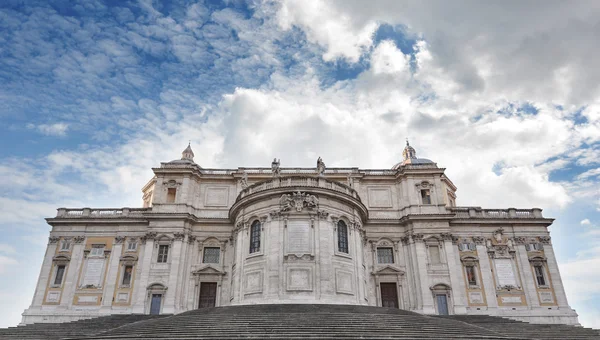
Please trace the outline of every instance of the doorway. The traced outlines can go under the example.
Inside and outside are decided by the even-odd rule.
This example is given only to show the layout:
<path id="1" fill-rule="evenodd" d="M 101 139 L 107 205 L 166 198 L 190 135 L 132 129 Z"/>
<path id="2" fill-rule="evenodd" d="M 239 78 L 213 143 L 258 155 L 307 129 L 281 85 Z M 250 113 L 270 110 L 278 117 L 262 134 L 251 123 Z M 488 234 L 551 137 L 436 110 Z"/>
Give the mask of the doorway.
<path id="1" fill-rule="evenodd" d="M 380 283 L 380 284 L 382 307 L 395 308 L 399 308 L 398 300 L 397 287 L 397 283 Z"/>
<path id="2" fill-rule="evenodd" d="M 444 294 L 439 294 L 435 296 L 437 297 L 436 298 L 438 313 L 440 315 L 447 315 L 449 314 L 448 309 L 447 296 Z"/>
<path id="3" fill-rule="evenodd" d="M 200 291 L 199 304 L 198 308 L 206 308 L 215 307 L 217 290 L 217 282 L 202 282 L 200 287 Z"/>
<path id="4" fill-rule="evenodd" d="M 152 294 L 151 299 L 150 314 L 153 315 L 159 315 L 161 306 L 162 294 Z"/>

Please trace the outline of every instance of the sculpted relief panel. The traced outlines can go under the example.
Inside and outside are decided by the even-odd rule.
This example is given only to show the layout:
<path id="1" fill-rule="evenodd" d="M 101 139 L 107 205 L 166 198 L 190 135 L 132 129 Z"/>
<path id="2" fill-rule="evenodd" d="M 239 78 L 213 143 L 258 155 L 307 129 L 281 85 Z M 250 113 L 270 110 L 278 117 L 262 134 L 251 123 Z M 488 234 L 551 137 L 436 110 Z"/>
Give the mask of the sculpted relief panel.
<path id="1" fill-rule="evenodd" d="M 286 242 L 287 248 L 287 253 L 298 254 L 307 254 L 311 253 L 310 238 L 310 227 L 308 221 L 288 221 L 287 228 L 287 238 Z"/>
<path id="2" fill-rule="evenodd" d="M 309 268 L 288 268 L 287 275 L 287 291 L 312 291 L 312 270 Z"/>
<path id="3" fill-rule="evenodd" d="M 247 272 L 245 278 L 244 290 L 246 295 L 251 294 L 257 293 L 261 293 L 263 289 L 263 270 L 257 270 L 255 271 Z"/>

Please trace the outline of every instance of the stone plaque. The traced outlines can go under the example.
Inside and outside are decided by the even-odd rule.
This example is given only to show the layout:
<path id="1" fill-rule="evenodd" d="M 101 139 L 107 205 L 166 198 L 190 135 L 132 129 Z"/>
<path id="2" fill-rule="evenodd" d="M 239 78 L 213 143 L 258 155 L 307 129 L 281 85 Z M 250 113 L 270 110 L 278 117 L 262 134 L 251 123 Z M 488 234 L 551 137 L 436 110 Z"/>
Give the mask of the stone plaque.
<path id="1" fill-rule="evenodd" d="M 498 285 L 503 286 L 508 285 L 515 286 L 517 285 L 513 268 L 512 260 L 508 259 L 496 259 L 495 262 L 496 273 L 498 281 Z"/>
<path id="2" fill-rule="evenodd" d="M 129 294 L 127 293 L 118 293 L 117 296 L 117 301 L 120 302 L 127 302 L 129 297 Z"/>
<path id="3" fill-rule="evenodd" d="M 469 292 L 469 299 L 470 303 L 475 304 L 482 304 L 484 303 L 482 293 L 480 292 Z"/>
<path id="4" fill-rule="evenodd" d="M 249 294 L 258 293 L 262 292 L 262 271 L 252 271 L 254 272 L 249 272 L 246 274 L 245 287 L 245 294 Z"/>
<path id="5" fill-rule="evenodd" d="M 338 293 L 354 295 L 353 288 L 352 277 L 352 273 L 350 272 L 340 270 L 336 270 L 336 292 Z"/>
<path id="6" fill-rule="evenodd" d="M 381 207 L 383 208 L 392 207 L 391 191 L 389 187 L 369 187 L 368 190 L 369 207 Z"/>
<path id="7" fill-rule="evenodd" d="M 98 259 L 94 258 L 92 259 L 88 259 L 85 273 L 84 278 L 82 284 L 83 287 L 90 285 L 97 287 L 99 287 L 101 282 L 103 271 L 105 260 L 104 258 Z"/>
<path id="8" fill-rule="evenodd" d="M 307 254 L 311 252 L 310 241 L 310 227 L 308 221 L 289 221 L 287 227 L 287 249 L 288 253 L 299 254 Z"/>
<path id="9" fill-rule="evenodd" d="M 207 187 L 206 191 L 205 202 L 205 206 L 228 206 L 228 199 L 229 187 Z"/>
<path id="10" fill-rule="evenodd" d="M 505 296 L 501 297 L 501 302 L 504 303 L 515 304 L 520 304 L 522 301 L 520 296 Z"/>
<path id="11" fill-rule="evenodd" d="M 98 301 L 98 296 L 78 296 L 78 303 L 97 303 Z"/>
<path id="12" fill-rule="evenodd" d="M 287 290 L 296 290 L 311 291 L 312 289 L 311 270 L 308 268 L 288 268 L 288 275 Z"/>
<path id="13" fill-rule="evenodd" d="M 540 302 L 543 303 L 554 303 L 553 295 L 552 292 L 541 291 L 539 292 Z"/>
<path id="14" fill-rule="evenodd" d="M 60 298 L 60 291 L 49 291 L 46 298 L 46 302 L 58 302 Z"/>

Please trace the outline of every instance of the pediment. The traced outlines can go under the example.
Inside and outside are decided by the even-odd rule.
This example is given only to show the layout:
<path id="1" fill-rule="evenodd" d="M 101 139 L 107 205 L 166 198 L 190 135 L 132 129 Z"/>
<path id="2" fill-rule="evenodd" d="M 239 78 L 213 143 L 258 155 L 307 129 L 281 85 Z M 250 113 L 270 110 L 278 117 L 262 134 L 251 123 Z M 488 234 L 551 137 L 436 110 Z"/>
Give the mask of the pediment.
<path id="1" fill-rule="evenodd" d="M 225 272 L 214 267 L 210 265 L 208 265 L 191 272 L 194 275 L 223 275 L 227 274 Z"/>
<path id="2" fill-rule="evenodd" d="M 404 275 L 405 273 L 404 271 L 396 267 L 390 265 L 386 265 L 386 266 L 379 268 L 372 273 L 374 275 Z"/>

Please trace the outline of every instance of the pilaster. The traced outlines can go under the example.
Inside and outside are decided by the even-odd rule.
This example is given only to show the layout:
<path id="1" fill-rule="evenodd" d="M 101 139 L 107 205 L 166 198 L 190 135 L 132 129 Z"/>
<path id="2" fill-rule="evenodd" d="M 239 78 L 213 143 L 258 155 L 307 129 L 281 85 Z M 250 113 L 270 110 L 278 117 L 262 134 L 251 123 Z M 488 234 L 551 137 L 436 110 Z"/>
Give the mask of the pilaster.
<path id="1" fill-rule="evenodd" d="M 85 245 L 83 242 L 83 237 L 74 238 L 73 246 L 71 253 L 71 258 L 68 269 L 66 279 L 64 285 L 60 306 L 67 308 L 68 306 L 72 306 L 73 300 L 77 286 L 77 281 L 80 268 L 84 257 L 83 252 Z"/>
<path id="2" fill-rule="evenodd" d="M 143 246 L 141 250 L 142 254 L 140 255 L 142 259 L 139 265 L 139 273 L 135 276 L 139 278 L 139 282 L 136 282 L 135 287 L 135 299 L 133 309 L 133 313 L 140 314 L 145 314 L 146 290 L 148 283 L 152 258 L 154 243 L 155 242 L 153 238 L 145 237 L 142 240 Z"/>
<path id="3" fill-rule="evenodd" d="M 415 235 L 413 235 L 415 251 L 416 255 L 414 259 L 417 263 L 416 267 L 418 268 L 418 277 L 421 294 L 422 302 L 422 312 L 425 314 L 435 314 L 435 311 L 433 297 L 429 285 L 429 277 L 427 267 L 427 261 L 428 257 L 425 245 L 422 240 L 422 236 L 418 237 Z"/>
<path id="4" fill-rule="evenodd" d="M 526 248 L 524 244 L 517 244 L 516 246 L 519 263 L 519 267 L 522 273 L 521 273 L 524 280 L 524 291 L 526 296 L 527 302 L 530 307 L 539 307 L 540 305 L 536 290 L 536 284 L 534 280 L 529 261 Z"/>
<path id="5" fill-rule="evenodd" d="M 496 309 L 498 306 L 498 304 L 495 292 L 496 292 L 496 286 L 494 282 L 493 275 L 491 268 L 490 260 L 487 251 L 487 247 L 481 243 L 476 246 L 479 259 L 479 264 L 487 303 L 488 309 Z"/>
<path id="6" fill-rule="evenodd" d="M 166 295 L 164 299 L 164 306 L 162 310 L 163 314 L 171 314 L 177 312 L 176 303 L 177 287 L 177 283 L 179 275 L 183 238 L 183 233 L 180 237 L 176 232 L 173 242 L 172 256 L 170 266 L 168 285 L 167 284 L 168 289 Z"/>
<path id="7" fill-rule="evenodd" d="M 447 262 L 452 290 L 454 314 L 466 314 L 467 297 L 466 299 L 466 289 L 462 275 L 462 265 L 459 258 L 458 252 L 455 246 L 453 246 L 451 238 L 445 236 L 444 241 L 445 250 L 447 257 Z"/>
<path id="8" fill-rule="evenodd" d="M 50 275 L 53 263 L 53 258 L 55 254 L 59 239 L 56 237 L 51 236 L 47 247 L 46 252 L 40 273 L 34 296 L 31 307 L 36 307 L 41 308 L 45 294 L 48 283 L 50 279 L 49 275 Z"/>
<path id="9" fill-rule="evenodd" d="M 123 243 L 125 239 L 124 237 L 116 237 L 113 245 L 108 268 L 108 271 L 106 275 L 106 283 L 102 299 L 102 310 L 106 311 L 110 311 L 113 302 L 113 298 L 116 287 L 117 276 L 119 271 L 120 257 L 122 253 Z"/>
<path id="10" fill-rule="evenodd" d="M 549 241 L 545 242 L 544 253 L 547 259 L 547 263 L 548 269 L 552 282 L 553 287 L 555 292 L 558 306 L 561 307 L 570 308 L 567 299 L 563 284 L 561 279 L 559 270 L 558 266 L 552 246 Z"/>

